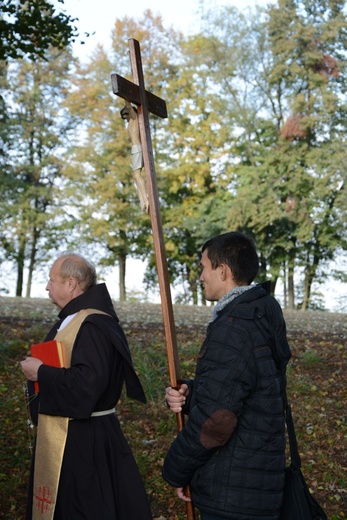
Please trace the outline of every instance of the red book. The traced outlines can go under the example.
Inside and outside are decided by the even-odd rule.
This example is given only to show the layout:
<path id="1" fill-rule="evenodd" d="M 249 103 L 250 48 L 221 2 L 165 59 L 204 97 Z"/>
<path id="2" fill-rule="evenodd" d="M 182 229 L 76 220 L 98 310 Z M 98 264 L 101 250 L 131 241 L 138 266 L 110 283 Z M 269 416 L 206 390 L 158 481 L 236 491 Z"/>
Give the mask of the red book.
<path id="1" fill-rule="evenodd" d="M 40 359 L 44 364 L 60 368 L 65 366 L 64 359 L 64 353 L 63 346 L 61 342 L 54 340 L 43 342 L 44 343 L 35 344 L 30 347 L 31 351 L 31 356 L 35 358 Z M 36 393 L 39 392 L 39 385 L 36 380 L 34 383 L 34 388 Z"/>

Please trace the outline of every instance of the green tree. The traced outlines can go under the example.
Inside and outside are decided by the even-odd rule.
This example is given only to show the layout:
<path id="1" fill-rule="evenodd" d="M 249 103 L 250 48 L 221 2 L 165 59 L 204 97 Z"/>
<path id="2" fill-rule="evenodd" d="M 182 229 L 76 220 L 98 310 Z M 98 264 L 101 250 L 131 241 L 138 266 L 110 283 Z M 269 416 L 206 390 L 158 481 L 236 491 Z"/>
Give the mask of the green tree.
<path id="1" fill-rule="evenodd" d="M 69 83 L 69 72 L 72 61 L 71 56 L 65 52 L 52 50 L 49 60 L 30 62 L 23 60 L 11 64 L 8 73 L 8 88 L 2 92 L 7 106 L 8 120 L 6 124 L 11 134 L 12 145 L 8 152 L 1 177 L 3 200 L 0 207 L 1 214 L 0 233 L 2 249 L 6 252 L 6 257 L 16 265 L 17 273 L 16 295 L 21 297 L 23 289 L 24 267 L 28 268 L 27 296 L 30 296 L 32 277 L 36 265 L 57 242 L 56 232 L 58 224 L 53 224 L 53 218 L 56 213 L 61 214 L 59 197 L 54 198 L 53 189 L 61 172 L 63 157 L 63 149 L 72 127 L 72 121 L 66 110 L 62 107 L 62 103 L 67 94 Z"/>
<path id="2" fill-rule="evenodd" d="M 14 0 L 2 0 L 0 8 L 0 60 L 16 59 L 26 57 L 33 59 L 44 58 L 47 50 L 51 47 L 61 49 L 69 45 L 78 36 L 74 24 L 75 20 L 63 12 L 56 13 L 56 10 L 52 3 L 46 0 L 28 0 L 24 1 Z M 64 0 L 57 0 L 59 3 L 64 4 Z"/>
<path id="3" fill-rule="evenodd" d="M 285 173 L 286 191 L 282 205 L 288 216 L 288 221 L 293 230 L 292 239 L 295 249 L 291 256 L 295 257 L 295 264 L 304 269 L 304 283 L 301 307 L 305 310 L 310 304 L 312 283 L 317 277 L 318 268 L 334 257 L 339 248 L 347 246 L 345 230 L 342 224 L 346 217 L 346 208 L 343 204 L 343 195 L 346 177 L 343 161 L 344 156 L 347 108 L 346 99 L 346 69 L 347 21 L 344 11 L 344 2 L 334 0 L 324 1 L 289 2 L 280 0 L 278 6 L 269 9 L 269 40 L 274 58 L 273 77 L 276 85 L 280 76 L 285 96 L 285 107 L 278 140 L 282 169 Z"/>
<path id="4" fill-rule="evenodd" d="M 199 269 L 199 247 L 209 236 L 222 230 L 221 219 L 221 211 L 225 211 L 231 195 L 226 191 L 225 170 L 226 166 L 221 159 L 224 147 L 225 131 L 223 124 L 223 108 L 218 98 L 212 93 L 208 69 L 210 64 L 205 63 L 203 57 L 203 48 L 206 43 L 203 37 L 198 36 L 187 39 L 181 37 L 178 41 L 179 47 L 176 57 L 179 67 L 168 85 L 169 133 L 162 153 L 163 165 L 159 182 L 159 186 L 162 197 L 162 209 L 167 248 L 170 279 L 173 284 L 179 286 L 183 292 L 177 297 L 177 301 L 197 303 L 204 300 L 198 283 Z M 154 265 L 152 261 L 146 280 L 149 285 L 154 279 Z M 216 220 L 217 212 L 219 216 L 218 224 Z M 217 191 L 224 189 L 222 194 Z"/>
<path id="5" fill-rule="evenodd" d="M 208 53 L 214 65 L 209 71 L 217 94 L 223 99 L 226 108 L 225 117 L 229 130 L 230 186 L 236 196 L 226 218 L 228 225 L 254 234 L 262 254 L 262 275 L 271 274 L 274 285 L 284 269 L 289 306 L 294 307 L 294 273 L 304 269 L 305 277 L 301 306 L 306 309 L 310 302 L 310 291 L 313 280 L 317 279 L 318 267 L 336 255 L 339 245 L 346 246 L 346 237 L 343 222 L 346 218 L 343 204 L 345 177 L 342 161 L 345 142 L 345 38 L 346 24 L 342 2 L 303 2 L 280 1 L 278 6 L 270 6 L 266 12 L 259 10 L 246 16 L 228 8 L 208 14 L 208 26 L 203 33 L 211 42 Z"/>

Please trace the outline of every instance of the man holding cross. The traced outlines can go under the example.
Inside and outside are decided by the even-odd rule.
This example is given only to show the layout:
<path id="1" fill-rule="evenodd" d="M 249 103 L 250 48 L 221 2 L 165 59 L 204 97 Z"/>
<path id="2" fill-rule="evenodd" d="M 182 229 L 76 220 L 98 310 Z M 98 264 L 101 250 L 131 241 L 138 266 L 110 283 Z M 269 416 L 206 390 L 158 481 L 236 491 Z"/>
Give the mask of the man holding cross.
<path id="1" fill-rule="evenodd" d="M 215 237 L 206 242 L 202 249 L 201 263 L 202 271 L 200 278 L 207 300 L 216 302 L 205 340 L 198 355 L 195 379 L 184 381 L 178 390 L 169 387 L 166 392 L 166 401 L 173 412 L 177 413 L 183 411 L 188 414 L 188 420 L 173 443 L 164 461 L 163 476 L 168 483 L 177 488 L 177 495 L 184 500 L 189 501 L 184 488 L 190 483 L 193 503 L 199 508 L 201 520 L 278 520 L 283 496 L 285 461 L 285 430 L 284 407 L 281 395 L 281 378 L 272 349 L 275 337 L 280 348 L 281 358 L 286 364 L 291 356 L 286 336 L 286 329 L 280 306 L 274 298 L 269 296 L 262 285 L 252 283 L 257 274 L 259 261 L 253 240 L 240 233 L 230 232 Z"/>

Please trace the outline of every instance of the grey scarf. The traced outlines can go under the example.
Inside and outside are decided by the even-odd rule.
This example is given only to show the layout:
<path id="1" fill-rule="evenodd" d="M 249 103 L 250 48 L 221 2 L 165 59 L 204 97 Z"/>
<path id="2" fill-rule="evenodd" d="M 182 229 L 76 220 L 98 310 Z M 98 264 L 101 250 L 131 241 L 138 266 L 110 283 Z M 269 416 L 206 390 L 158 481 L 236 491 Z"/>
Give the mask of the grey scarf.
<path id="1" fill-rule="evenodd" d="M 242 294 L 246 291 L 254 287 L 256 285 L 250 285 L 248 286 L 239 286 L 234 288 L 224 295 L 217 303 L 214 307 L 213 312 L 212 318 L 211 318 L 210 322 L 214 321 L 217 317 L 219 312 L 232 301 L 237 297 Z"/>

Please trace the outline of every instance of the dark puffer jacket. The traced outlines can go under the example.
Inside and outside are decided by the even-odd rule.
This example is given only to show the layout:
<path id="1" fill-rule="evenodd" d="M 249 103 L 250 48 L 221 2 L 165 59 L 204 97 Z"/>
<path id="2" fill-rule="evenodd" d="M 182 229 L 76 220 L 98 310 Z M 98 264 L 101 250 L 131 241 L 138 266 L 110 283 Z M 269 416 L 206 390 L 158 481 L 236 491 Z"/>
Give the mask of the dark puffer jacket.
<path id="1" fill-rule="evenodd" d="M 193 503 L 201 510 L 233 520 L 277 520 L 282 501 L 285 461 L 285 427 L 279 375 L 270 346 L 271 338 L 257 323 L 260 315 L 264 315 L 276 334 L 282 349 L 282 357 L 289 361 L 290 351 L 286 336 L 286 328 L 281 309 L 276 300 L 267 294 L 261 285 L 257 285 L 236 298 L 220 312 L 217 318 L 208 326 L 206 338 L 199 353 L 194 382 L 189 380 L 190 392 L 184 411 L 189 414 L 188 421 L 173 443 L 165 459 L 163 470 L 163 478 L 174 487 L 182 487 L 191 483 Z"/>

